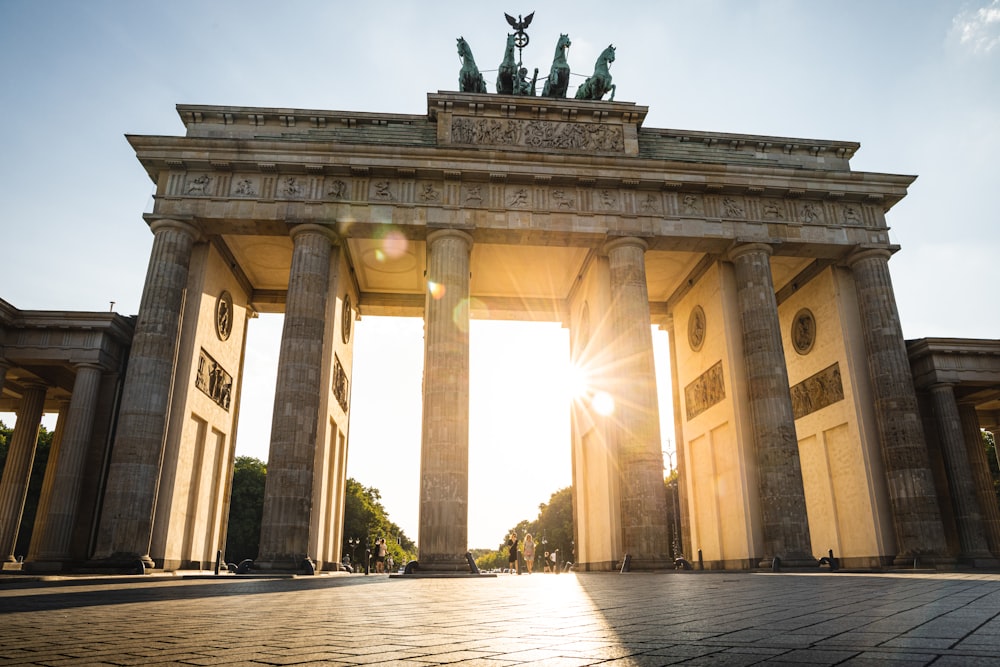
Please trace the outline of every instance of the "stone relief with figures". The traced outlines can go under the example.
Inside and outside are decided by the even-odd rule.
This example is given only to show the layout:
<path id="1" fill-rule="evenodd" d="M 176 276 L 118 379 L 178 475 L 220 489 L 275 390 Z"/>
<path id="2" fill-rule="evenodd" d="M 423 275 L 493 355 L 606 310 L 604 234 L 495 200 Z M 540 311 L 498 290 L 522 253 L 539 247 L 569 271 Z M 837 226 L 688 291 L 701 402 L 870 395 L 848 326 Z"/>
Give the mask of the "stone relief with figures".
<path id="1" fill-rule="evenodd" d="M 179 173 L 168 189 L 171 195 L 197 198 L 217 196 L 216 191 L 227 191 L 232 198 L 288 199 L 339 202 L 375 202 L 426 205 L 458 205 L 472 208 L 491 207 L 524 210 L 610 213 L 641 216 L 723 219 L 757 222 L 823 225 L 880 229 L 885 224 L 877 204 L 809 199 L 796 195 L 784 198 L 750 195 L 685 192 L 674 186 L 652 190 L 637 181 L 623 179 L 619 188 L 594 183 L 594 179 L 581 177 L 576 184 L 548 185 L 544 181 L 531 184 L 506 184 L 497 195 L 487 182 L 466 182 L 449 194 L 442 181 L 407 179 L 403 175 L 380 177 L 297 175 L 264 177 L 252 174 L 236 174 L 224 177 L 201 173 L 191 174 Z M 516 121 L 492 119 L 506 124 Z"/>
<path id="2" fill-rule="evenodd" d="M 195 380 L 195 386 L 226 411 L 230 409 L 232 389 L 232 376 L 202 348 L 199 358 L 197 374 Z"/>
<path id="3" fill-rule="evenodd" d="M 455 144 L 541 148 L 597 152 L 623 152 L 625 147 L 622 127 L 592 123 L 541 121 L 514 119 L 453 117 L 451 128 L 451 143 Z"/>

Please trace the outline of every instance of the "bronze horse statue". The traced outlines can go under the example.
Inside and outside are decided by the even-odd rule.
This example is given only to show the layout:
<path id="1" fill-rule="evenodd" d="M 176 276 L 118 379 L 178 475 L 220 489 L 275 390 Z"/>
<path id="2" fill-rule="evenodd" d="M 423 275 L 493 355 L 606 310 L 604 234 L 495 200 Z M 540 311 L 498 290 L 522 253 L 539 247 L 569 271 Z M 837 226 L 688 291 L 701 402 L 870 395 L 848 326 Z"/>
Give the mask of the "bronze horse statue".
<path id="1" fill-rule="evenodd" d="M 566 52 L 571 44 L 568 34 L 561 34 L 557 43 L 554 57 L 549 76 L 544 86 L 542 97 L 565 98 L 569 83 L 570 69 L 566 57 Z"/>
<path id="2" fill-rule="evenodd" d="M 615 60 L 615 48 L 612 44 L 608 46 L 597 59 L 593 75 L 585 80 L 578 88 L 575 95 L 575 99 L 596 100 L 601 100 L 604 94 L 610 90 L 611 95 L 608 101 L 613 101 L 615 89 L 609 69 L 609 64 Z"/>
<path id="3" fill-rule="evenodd" d="M 496 93 L 508 95 L 515 94 L 518 72 L 518 64 L 514 59 L 515 38 L 515 34 L 508 34 L 507 37 L 504 58 L 499 66 L 496 83 Z"/>
<path id="4" fill-rule="evenodd" d="M 487 93 L 485 81 L 476 64 L 470 47 L 463 37 L 458 37 L 457 42 L 458 54 L 462 61 L 462 66 L 459 73 L 459 91 L 469 93 Z"/>

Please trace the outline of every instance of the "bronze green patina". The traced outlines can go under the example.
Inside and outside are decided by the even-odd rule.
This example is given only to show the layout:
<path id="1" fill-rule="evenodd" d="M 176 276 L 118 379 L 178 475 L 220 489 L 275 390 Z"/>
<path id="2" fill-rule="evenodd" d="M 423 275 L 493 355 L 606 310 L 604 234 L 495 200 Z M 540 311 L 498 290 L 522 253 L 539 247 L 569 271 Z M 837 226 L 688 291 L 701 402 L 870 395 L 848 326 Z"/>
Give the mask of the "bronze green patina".
<path id="1" fill-rule="evenodd" d="M 571 44 L 568 34 L 561 34 L 558 40 L 550 73 L 542 92 L 542 97 L 565 98 L 568 89 L 570 70 L 566 57 L 566 52 Z"/>
<path id="2" fill-rule="evenodd" d="M 462 61 L 462 65 L 459 75 L 459 88 L 460 92 L 472 93 L 487 93 L 485 81 L 476 64 L 470 47 L 463 37 L 459 37 L 457 41 L 458 54 Z"/>
<path id="3" fill-rule="evenodd" d="M 578 88 L 575 97 L 576 99 L 601 100 L 609 90 L 611 94 L 608 101 L 614 101 L 615 86 L 612 82 L 612 77 L 609 71 L 609 66 L 615 59 L 615 48 L 612 44 L 601 53 L 596 62 L 594 73 Z"/>

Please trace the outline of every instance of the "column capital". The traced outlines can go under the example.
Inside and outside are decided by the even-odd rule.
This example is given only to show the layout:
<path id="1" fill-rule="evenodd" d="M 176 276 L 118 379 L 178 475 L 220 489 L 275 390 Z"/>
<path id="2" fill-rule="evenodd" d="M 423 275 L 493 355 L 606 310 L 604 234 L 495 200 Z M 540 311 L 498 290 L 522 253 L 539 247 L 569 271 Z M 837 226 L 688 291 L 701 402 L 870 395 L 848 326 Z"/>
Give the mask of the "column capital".
<path id="1" fill-rule="evenodd" d="M 739 243 L 733 246 L 726 254 L 727 259 L 732 262 L 744 255 L 751 253 L 763 253 L 769 256 L 773 255 L 773 248 L 770 244 L 758 242 L 749 242 L 745 243 Z"/>
<path id="2" fill-rule="evenodd" d="M 648 242 L 640 237 L 633 237 L 617 237 L 605 242 L 602 248 L 602 254 L 606 255 L 615 249 L 622 247 L 638 247 L 644 252 L 648 250 Z"/>
<path id="3" fill-rule="evenodd" d="M 155 234 L 162 230 L 171 229 L 187 234 L 194 240 L 198 240 L 201 235 L 199 230 L 189 223 L 174 219 L 164 218 L 152 221 L 149 225 L 150 230 Z"/>
<path id="4" fill-rule="evenodd" d="M 340 244 L 340 237 L 334 228 L 325 225 L 314 223 L 294 224 L 289 231 L 290 238 L 294 241 L 296 237 L 302 234 L 307 233 L 319 234 L 325 237 L 329 240 L 330 244 L 335 246 Z"/>
<path id="5" fill-rule="evenodd" d="M 855 264 L 866 259 L 877 258 L 882 258 L 887 261 L 892 256 L 892 252 L 885 248 L 863 248 L 854 251 L 845 258 L 845 263 L 849 268 L 853 268 Z"/>
<path id="6" fill-rule="evenodd" d="M 426 243 L 429 245 L 439 240 L 446 238 L 455 238 L 464 241 L 469 249 L 473 246 L 474 240 L 470 234 L 462 230 L 446 228 L 447 229 L 437 229 L 428 233 L 426 237 Z"/>

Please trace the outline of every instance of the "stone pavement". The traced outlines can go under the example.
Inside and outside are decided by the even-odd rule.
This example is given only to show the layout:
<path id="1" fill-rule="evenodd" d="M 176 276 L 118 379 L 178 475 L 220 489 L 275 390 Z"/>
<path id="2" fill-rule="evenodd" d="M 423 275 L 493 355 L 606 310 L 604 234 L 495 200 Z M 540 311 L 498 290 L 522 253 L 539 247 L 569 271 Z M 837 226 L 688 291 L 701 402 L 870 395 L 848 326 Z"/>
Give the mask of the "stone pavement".
<path id="1" fill-rule="evenodd" d="M 51 581 L 0 580 L 0 665 L 417 665 L 447 664 L 504 667 L 516 665 L 603 666 L 809 664 L 814 665 L 1000 665 L 1000 574 L 847 574 L 672 572 L 668 573 L 504 575 L 478 579 L 392 579 L 384 575 L 339 575 L 293 578 L 265 578 L 155 576 Z"/>

